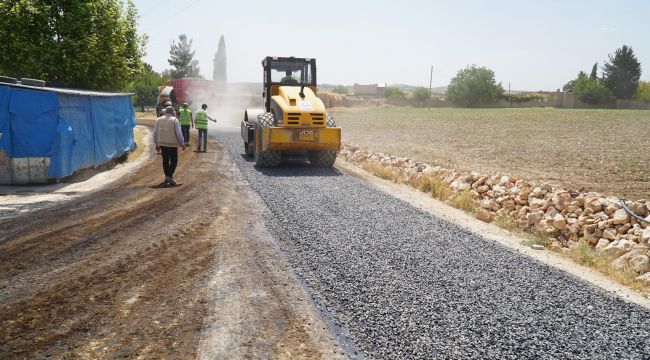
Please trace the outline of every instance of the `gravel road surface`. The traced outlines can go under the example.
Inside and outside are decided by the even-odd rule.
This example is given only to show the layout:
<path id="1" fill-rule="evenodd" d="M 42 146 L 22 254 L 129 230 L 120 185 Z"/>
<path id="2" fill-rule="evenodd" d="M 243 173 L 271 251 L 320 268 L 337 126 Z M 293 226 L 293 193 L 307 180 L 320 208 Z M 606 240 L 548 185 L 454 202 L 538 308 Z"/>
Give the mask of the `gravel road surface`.
<path id="1" fill-rule="evenodd" d="M 305 161 L 291 161 L 278 169 L 258 169 L 243 157 L 243 146 L 238 129 L 220 131 L 216 136 L 236 162 L 247 180 L 276 217 L 267 220 L 285 253 L 316 299 L 333 318 L 333 322 L 347 330 L 361 357 L 399 359 L 403 358 L 584 359 L 650 359 L 650 312 L 639 306 L 626 302 L 565 273 L 540 263 L 431 215 L 336 170 L 311 168 Z"/>

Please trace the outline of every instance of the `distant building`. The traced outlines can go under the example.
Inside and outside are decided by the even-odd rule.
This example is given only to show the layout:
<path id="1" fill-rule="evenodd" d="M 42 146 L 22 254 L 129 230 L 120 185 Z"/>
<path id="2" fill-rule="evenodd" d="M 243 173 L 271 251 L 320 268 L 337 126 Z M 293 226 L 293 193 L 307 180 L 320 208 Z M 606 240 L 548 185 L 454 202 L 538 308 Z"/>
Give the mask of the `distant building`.
<path id="1" fill-rule="evenodd" d="M 377 84 L 363 85 L 354 82 L 354 96 L 358 96 L 381 97 L 386 97 L 386 85 L 381 86 Z"/>

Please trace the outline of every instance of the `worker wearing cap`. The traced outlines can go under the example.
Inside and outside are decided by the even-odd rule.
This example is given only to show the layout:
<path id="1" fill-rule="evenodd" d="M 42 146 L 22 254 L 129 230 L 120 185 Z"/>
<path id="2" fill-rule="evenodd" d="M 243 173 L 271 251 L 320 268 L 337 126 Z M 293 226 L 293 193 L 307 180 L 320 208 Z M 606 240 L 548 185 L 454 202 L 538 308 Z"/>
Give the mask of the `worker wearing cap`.
<path id="1" fill-rule="evenodd" d="M 170 101 L 166 101 L 160 109 L 159 107 L 159 111 L 158 116 L 164 116 L 165 114 L 166 108 L 172 106 L 172 103 Z"/>
<path id="2" fill-rule="evenodd" d="M 207 139 L 208 119 L 216 123 L 216 119 L 212 118 L 207 111 L 207 105 L 202 103 L 202 109 L 197 111 L 194 118 L 195 126 L 198 131 L 198 144 L 197 151 L 201 151 L 201 143 L 203 143 L 203 152 L 207 152 Z"/>
<path id="3" fill-rule="evenodd" d="M 179 121 L 183 137 L 184 137 L 184 145 L 189 147 L 190 133 L 190 127 L 193 125 L 192 112 L 188 107 L 188 103 L 184 103 L 179 111 Z"/>
<path id="4" fill-rule="evenodd" d="M 178 155 L 177 148 L 180 147 L 185 150 L 184 140 L 178 120 L 175 116 L 175 112 L 172 106 L 165 107 L 165 114 L 157 119 L 152 135 L 157 150 L 161 152 L 162 156 L 165 179 L 164 183 L 168 185 L 177 185 L 173 178 L 178 160 Z"/>

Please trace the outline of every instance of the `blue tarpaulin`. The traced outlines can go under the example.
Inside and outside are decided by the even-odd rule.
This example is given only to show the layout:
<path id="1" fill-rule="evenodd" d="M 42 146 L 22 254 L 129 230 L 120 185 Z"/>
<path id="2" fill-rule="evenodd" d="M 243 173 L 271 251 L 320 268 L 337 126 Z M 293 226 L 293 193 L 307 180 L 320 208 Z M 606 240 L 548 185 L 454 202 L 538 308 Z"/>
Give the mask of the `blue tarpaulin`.
<path id="1" fill-rule="evenodd" d="M 0 84 L 0 131 L 3 135 L 0 139 L 0 150 L 5 151 L 10 158 L 39 157 L 50 157 L 48 176 L 55 179 L 70 175 L 79 169 L 101 165 L 132 150 L 134 146 L 133 128 L 136 124 L 130 94 L 114 94 L 61 89 L 41 88 Z"/>

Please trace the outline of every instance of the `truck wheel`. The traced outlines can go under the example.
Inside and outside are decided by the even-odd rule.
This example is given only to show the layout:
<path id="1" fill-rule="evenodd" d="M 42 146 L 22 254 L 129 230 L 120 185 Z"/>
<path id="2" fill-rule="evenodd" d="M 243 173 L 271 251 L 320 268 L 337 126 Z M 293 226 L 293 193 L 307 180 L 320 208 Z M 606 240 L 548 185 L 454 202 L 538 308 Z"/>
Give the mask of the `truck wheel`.
<path id="1" fill-rule="evenodd" d="M 267 150 L 265 151 L 255 151 L 255 164 L 260 167 L 275 167 L 279 166 L 281 159 L 281 151 L 276 151 Z"/>
<path id="2" fill-rule="evenodd" d="M 254 154 L 254 144 L 247 142 L 244 143 L 245 151 L 245 155 L 248 157 L 252 157 Z"/>
<path id="3" fill-rule="evenodd" d="M 335 162 L 337 154 L 337 150 L 325 150 L 321 151 L 308 151 L 308 157 L 310 162 L 312 166 L 319 167 L 332 167 Z"/>
<path id="4" fill-rule="evenodd" d="M 260 167 L 276 167 L 280 164 L 281 158 L 281 151 L 276 151 L 266 150 L 262 151 L 262 141 L 261 136 L 256 136 L 255 141 L 256 141 L 254 154 L 255 164 Z M 267 114 L 273 119 L 275 119 L 274 115 L 269 113 L 264 113 L 258 117 L 258 123 L 255 130 L 256 134 L 261 132 L 261 127 L 267 127 L 271 125 L 262 125 L 265 124 L 269 124 L 268 120 L 262 121 L 263 117 L 264 119 Z"/>
<path id="5" fill-rule="evenodd" d="M 326 127 L 336 127 L 336 121 L 334 117 L 331 114 L 327 113 L 326 116 Z"/>

